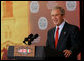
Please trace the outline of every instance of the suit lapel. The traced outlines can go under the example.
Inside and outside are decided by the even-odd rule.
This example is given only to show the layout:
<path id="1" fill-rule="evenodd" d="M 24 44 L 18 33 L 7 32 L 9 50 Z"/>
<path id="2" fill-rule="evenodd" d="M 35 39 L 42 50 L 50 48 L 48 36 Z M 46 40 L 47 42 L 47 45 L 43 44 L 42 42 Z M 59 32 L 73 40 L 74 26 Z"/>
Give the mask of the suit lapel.
<path id="1" fill-rule="evenodd" d="M 54 49 L 55 47 L 55 41 L 54 36 L 56 27 L 55 26 L 52 32 L 53 34 L 52 33 L 52 37 L 53 45 L 52 43 Z"/>
<path id="2" fill-rule="evenodd" d="M 65 21 L 65 23 L 60 35 L 57 46 L 57 50 L 60 48 L 64 38 L 67 33 L 67 23 Z"/>

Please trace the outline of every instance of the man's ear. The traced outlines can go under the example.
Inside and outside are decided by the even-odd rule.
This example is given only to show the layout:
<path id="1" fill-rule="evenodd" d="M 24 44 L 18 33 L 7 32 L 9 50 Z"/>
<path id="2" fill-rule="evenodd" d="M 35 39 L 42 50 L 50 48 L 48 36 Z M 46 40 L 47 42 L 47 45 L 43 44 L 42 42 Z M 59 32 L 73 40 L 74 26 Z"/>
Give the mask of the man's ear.
<path id="1" fill-rule="evenodd" d="M 63 19 L 65 16 L 66 15 L 62 15 Z"/>

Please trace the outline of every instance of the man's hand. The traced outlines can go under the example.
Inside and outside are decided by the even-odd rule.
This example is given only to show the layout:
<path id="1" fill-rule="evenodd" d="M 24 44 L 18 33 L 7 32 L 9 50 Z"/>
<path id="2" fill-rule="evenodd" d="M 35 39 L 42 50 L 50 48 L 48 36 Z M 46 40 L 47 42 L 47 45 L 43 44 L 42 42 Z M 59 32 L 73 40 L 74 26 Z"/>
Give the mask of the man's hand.
<path id="1" fill-rule="evenodd" d="M 71 51 L 66 49 L 67 50 L 62 51 L 64 52 L 64 56 L 67 58 L 73 53 Z"/>

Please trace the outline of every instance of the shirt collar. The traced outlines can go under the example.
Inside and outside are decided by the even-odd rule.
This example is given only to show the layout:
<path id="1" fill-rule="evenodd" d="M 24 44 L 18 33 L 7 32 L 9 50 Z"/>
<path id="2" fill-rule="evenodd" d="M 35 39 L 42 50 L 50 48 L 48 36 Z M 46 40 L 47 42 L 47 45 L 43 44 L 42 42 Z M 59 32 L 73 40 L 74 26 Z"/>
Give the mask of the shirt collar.
<path id="1" fill-rule="evenodd" d="M 59 29 L 62 28 L 63 28 L 63 27 L 65 23 L 65 21 L 64 21 L 59 25 Z M 58 26 L 56 26 L 56 30 L 57 28 Z"/>

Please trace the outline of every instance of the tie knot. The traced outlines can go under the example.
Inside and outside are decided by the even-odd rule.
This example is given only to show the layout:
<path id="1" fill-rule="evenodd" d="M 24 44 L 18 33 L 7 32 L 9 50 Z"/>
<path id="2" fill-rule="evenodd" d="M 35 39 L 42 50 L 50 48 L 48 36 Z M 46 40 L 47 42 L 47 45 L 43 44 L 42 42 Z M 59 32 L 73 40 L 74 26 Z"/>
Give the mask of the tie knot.
<path id="1" fill-rule="evenodd" d="M 57 27 L 57 30 L 59 30 L 59 27 Z"/>

